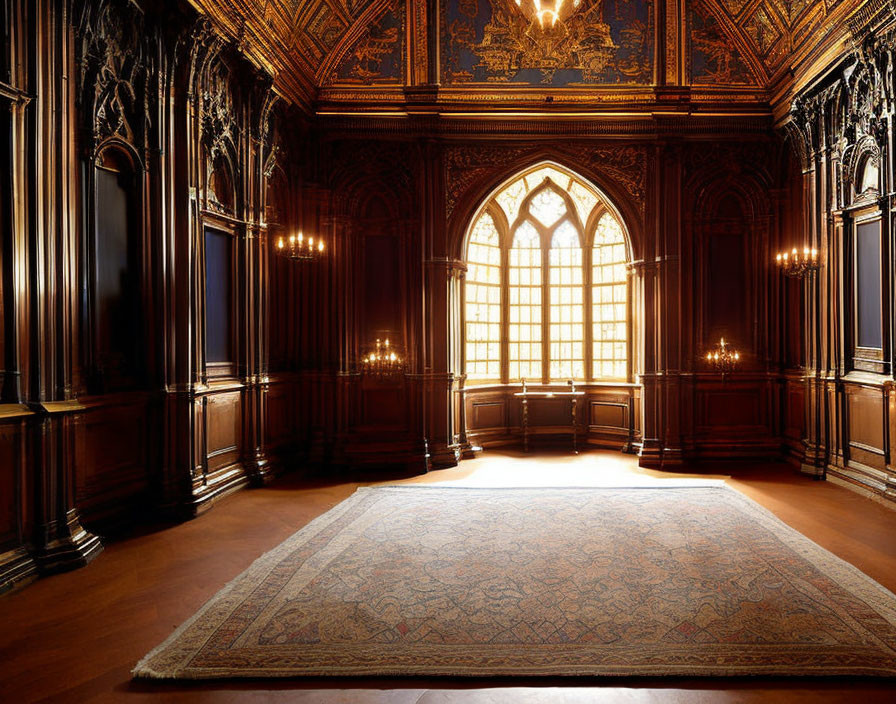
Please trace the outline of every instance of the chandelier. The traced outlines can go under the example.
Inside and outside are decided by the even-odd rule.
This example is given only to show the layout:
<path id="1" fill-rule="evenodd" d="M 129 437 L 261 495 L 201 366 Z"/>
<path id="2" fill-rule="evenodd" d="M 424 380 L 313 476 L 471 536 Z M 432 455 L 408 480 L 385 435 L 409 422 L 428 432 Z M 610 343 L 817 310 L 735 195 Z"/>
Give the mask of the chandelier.
<path id="1" fill-rule="evenodd" d="M 304 261 L 308 261 L 322 257 L 324 250 L 324 243 L 320 238 L 315 245 L 314 237 L 309 237 L 305 238 L 301 232 L 297 235 L 292 235 L 287 238 L 279 237 L 277 241 L 277 253 L 292 260 Z"/>
<path id="2" fill-rule="evenodd" d="M 817 249 L 805 247 L 801 254 L 795 247 L 789 252 L 779 252 L 776 256 L 776 263 L 779 268 L 786 276 L 800 278 L 806 276 L 809 272 L 817 270 L 820 265 Z"/>
<path id="3" fill-rule="evenodd" d="M 718 372 L 725 374 L 732 371 L 738 363 L 740 358 L 738 351 L 730 349 L 730 344 L 721 338 L 719 343 L 715 349 L 707 353 L 706 358 L 707 362 Z"/>
<path id="4" fill-rule="evenodd" d="M 377 338 L 374 349 L 361 359 L 361 365 L 363 373 L 375 376 L 385 377 L 400 373 L 404 367 L 404 360 L 398 352 L 391 345 L 387 337 L 384 341 Z"/>
<path id="5" fill-rule="evenodd" d="M 542 28 L 553 27 L 558 20 L 562 22 L 570 16 L 581 4 L 581 0 L 515 0 L 517 5 L 526 17 L 539 23 Z"/>

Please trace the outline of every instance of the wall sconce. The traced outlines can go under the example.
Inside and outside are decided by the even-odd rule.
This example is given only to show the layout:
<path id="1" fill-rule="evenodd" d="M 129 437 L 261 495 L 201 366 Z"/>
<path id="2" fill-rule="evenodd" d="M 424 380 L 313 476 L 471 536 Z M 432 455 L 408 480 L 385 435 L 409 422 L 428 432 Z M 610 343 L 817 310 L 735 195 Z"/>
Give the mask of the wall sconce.
<path id="1" fill-rule="evenodd" d="M 404 359 L 396 349 L 390 345 L 388 338 L 383 341 L 376 339 L 375 348 L 361 359 L 361 369 L 364 374 L 380 377 L 386 377 L 396 375 L 402 372 L 404 368 Z"/>
<path id="2" fill-rule="evenodd" d="M 322 239 L 318 239 L 316 244 L 313 237 L 305 237 L 300 231 L 297 235 L 292 235 L 287 238 L 279 237 L 277 241 L 277 253 L 290 259 L 296 261 L 309 261 L 322 258 L 324 250 L 324 243 Z"/>
<path id="3" fill-rule="evenodd" d="M 817 249 L 805 247 L 801 254 L 795 247 L 789 252 L 779 252 L 776 256 L 776 264 L 783 273 L 787 276 L 797 278 L 803 278 L 810 272 L 819 269 L 820 263 Z"/>
<path id="4" fill-rule="evenodd" d="M 739 351 L 730 349 L 730 343 L 721 338 L 719 343 L 715 349 L 707 353 L 706 358 L 707 362 L 717 371 L 724 375 L 734 370 L 740 359 Z"/>

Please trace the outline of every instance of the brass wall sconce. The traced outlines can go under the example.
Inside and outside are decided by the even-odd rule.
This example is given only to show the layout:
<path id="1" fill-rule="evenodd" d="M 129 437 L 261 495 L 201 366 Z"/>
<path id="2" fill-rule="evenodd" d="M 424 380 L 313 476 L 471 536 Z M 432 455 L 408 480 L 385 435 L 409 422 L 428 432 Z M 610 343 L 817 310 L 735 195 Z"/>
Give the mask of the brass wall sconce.
<path id="1" fill-rule="evenodd" d="M 805 247 L 800 253 L 797 248 L 793 248 L 790 252 L 779 252 L 776 256 L 776 264 L 779 268 L 786 276 L 796 278 L 804 278 L 809 272 L 817 270 L 820 266 L 819 254 L 817 249 Z"/>
<path id="2" fill-rule="evenodd" d="M 300 231 L 297 235 L 292 235 L 287 238 L 279 237 L 277 241 L 276 248 L 277 253 L 294 261 L 310 261 L 315 259 L 319 259 L 323 256 L 324 248 L 324 244 L 323 240 L 319 238 L 315 243 L 314 237 L 305 237 Z"/>
<path id="3" fill-rule="evenodd" d="M 724 375 L 735 369 L 740 360 L 739 351 L 731 349 L 730 344 L 721 338 L 717 346 L 706 355 L 706 361 L 718 372 Z"/>
<path id="4" fill-rule="evenodd" d="M 363 374 L 379 377 L 387 377 L 399 374 L 404 370 L 404 359 L 398 351 L 392 347 L 388 338 L 384 340 L 377 339 L 373 350 L 361 358 L 361 369 Z"/>

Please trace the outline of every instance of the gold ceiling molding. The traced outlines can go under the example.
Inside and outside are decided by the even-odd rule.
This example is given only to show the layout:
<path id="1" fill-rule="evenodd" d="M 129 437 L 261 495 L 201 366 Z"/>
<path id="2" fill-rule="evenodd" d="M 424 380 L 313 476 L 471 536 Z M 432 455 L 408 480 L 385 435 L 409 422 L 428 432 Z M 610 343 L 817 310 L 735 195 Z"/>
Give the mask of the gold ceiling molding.
<path id="1" fill-rule="evenodd" d="M 754 76 L 757 85 L 764 86 L 768 79 L 768 70 L 764 63 L 755 53 L 751 43 L 742 29 L 737 24 L 721 4 L 720 0 L 696 0 L 703 2 L 705 8 L 713 14 L 726 37 L 730 40 L 732 45 L 738 49 Z M 731 4 L 733 0 L 725 0 L 726 4 Z"/>
<path id="2" fill-rule="evenodd" d="M 361 38 L 370 25 L 377 21 L 398 2 L 402 2 L 404 0 L 372 0 L 361 15 L 356 19 L 342 37 L 334 48 L 317 69 L 315 79 L 318 87 L 330 84 L 332 74 L 337 71 L 343 60 L 352 48 L 357 40 Z"/>

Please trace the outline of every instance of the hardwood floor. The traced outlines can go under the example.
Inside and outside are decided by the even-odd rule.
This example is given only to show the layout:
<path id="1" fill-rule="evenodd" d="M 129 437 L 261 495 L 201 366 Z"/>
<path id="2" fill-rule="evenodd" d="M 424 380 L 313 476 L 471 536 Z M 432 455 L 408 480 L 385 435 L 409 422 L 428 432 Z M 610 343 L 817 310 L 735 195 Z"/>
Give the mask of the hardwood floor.
<path id="1" fill-rule="evenodd" d="M 200 683 L 131 682 L 129 672 L 138 659 L 163 640 L 209 598 L 260 555 L 351 494 L 358 482 L 306 482 L 287 476 L 264 489 L 246 490 L 224 499 L 210 512 L 188 523 L 151 529 L 111 543 L 90 566 L 74 572 L 47 578 L 0 599 L 0 700 L 7 702 L 258 702 L 377 702 L 429 704 L 464 702 L 711 702 L 841 701 L 861 699 L 863 704 L 893 701 L 896 683 L 869 679 L 657 679 L 569 680 L 355 679 Z M 805 478 L 784 464 L 717 465 L 702 477 L 719 477 L 774 512 L 779 518 L 896 592 L 896 512 L 838 486 Z M 508 452 L 488 452 L 453 469 L 436 471 L 404 482 L 444 482 L 486 486 L 546 485 L 565 486 L 629 483 L 650 476 L 689 476 L 641 470 L 633 457 L 609 452 L 587 452 L 578 456 L 550 453 L 529 456 Z"/>

